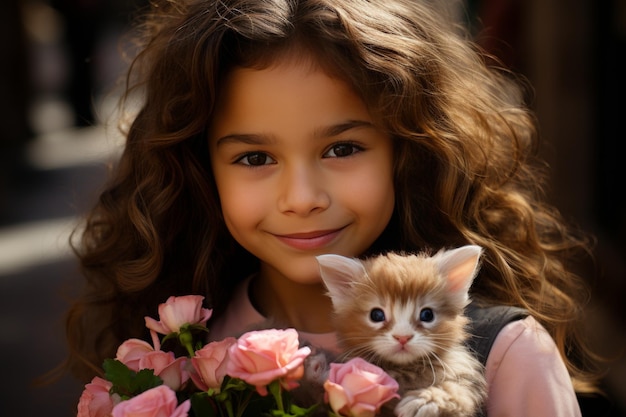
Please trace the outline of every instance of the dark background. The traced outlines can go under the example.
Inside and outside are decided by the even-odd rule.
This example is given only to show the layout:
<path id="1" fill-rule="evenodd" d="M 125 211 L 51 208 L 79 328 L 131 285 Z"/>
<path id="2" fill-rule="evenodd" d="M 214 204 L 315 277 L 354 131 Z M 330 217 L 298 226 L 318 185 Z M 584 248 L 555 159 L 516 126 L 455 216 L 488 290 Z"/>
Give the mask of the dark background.
<path id="1" fill-rule="evenodd" d="M 52 385 L 34 386 L 35 379 L 64 359 L 63 318 L 67 296 L 75 292 L 81 282 L 66 242 L 74 220 L 90 206 L 104 178 L 107 164 L 120 150 L 121 139 L 116 132 L 112 101 L 116 98 L 116 79 L 126 66 L 120 55 L 121 36 L 127 29 L 133 2 L 97 0 L 5 0 L 0 18 L 0 242 L 0 366 L 4 382 L 0 394 L 0 415 L 63 417 L 74 415 L 82 387 L 67 376 Z M 625 88 L 623 63 L 626 37 L 626 0 L 475 0 L 466 2 L 449 0 L 466 10 L 454 16 L 472 27 L 480 43 L 510 67 L 527 77 L 535 90 L 531 103 L 536 108 L 545 144 L 541 152 L 550 165 L 551 180 L 547 195 L 568 219 L 593 233 L 597 239 L 597 265 L 587 274 L 593 289 L 593 300 L 588 310 L 589 337 L 603 354 L 615 356 L 602 383 L 608 397 L 604 401 L 586 400 L 583 405 L 590 416 L 626 416 L 626 360 L 622 351 L 626 344 L 626 176 L 617 144 L 625 140 L 623 129 Z"/>

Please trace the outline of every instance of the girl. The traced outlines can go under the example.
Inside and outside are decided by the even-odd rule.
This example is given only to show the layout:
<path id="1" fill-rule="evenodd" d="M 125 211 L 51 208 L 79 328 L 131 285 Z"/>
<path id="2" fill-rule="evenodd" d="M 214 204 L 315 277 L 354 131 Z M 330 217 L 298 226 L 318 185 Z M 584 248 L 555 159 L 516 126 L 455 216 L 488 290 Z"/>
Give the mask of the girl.
<path id="1" fill-rule="evenodd" d="M 131 68 L 127 94 L 140 94 L 142 104 L 127 133 L 127 144 L 115 173 L 88 218 L 77 251 L 89 286 L 69 312 L 67 326 L 71 354 L 67 367 L 88 381 L 124 339 L 144 336 L 144 315 L 154 316 L 158 305 L 171 295 L 203 294 L 213 310 L 211 338 L 235 335 L 267 317 L 291 325 L 321 346 L 333 348 L 333 329 L 328 326 L 331 305 L 319 276 L 315 255 L 330 253 L 361 257 L 392 250 L 412 252 L 473 243 L 484 248 L 485 256 L 471 296 L 482 303 L 524 307 L 532 316 L 509 324 L 500 332 L 487 361 L 488 415 L 536 415 L 569 416 L 580 414 L 574 390 L 591 391 L 594 377 L 582 367 L 590 356 L 577 329 L 586 295 L 582 280 L 567 268 L 574 254 L 587 252 L 586 240 L 567 227 L 555 211 L 541 200 L 541 175 L 533 161 L 538 144 L 533 118 L 510 74 L 489 67 L 475 46 L 419 0 L 157 0 L 141 26 L 142 47 Z"/>

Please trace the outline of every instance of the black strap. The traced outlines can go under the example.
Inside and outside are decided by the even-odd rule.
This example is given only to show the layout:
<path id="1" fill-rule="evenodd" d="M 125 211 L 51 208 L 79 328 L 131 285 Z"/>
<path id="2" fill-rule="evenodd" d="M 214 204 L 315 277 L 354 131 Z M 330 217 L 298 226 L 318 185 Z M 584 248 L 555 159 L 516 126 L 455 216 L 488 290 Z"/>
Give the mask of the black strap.
<path id="1" fill-rule="evenodd" d="M 467 342 L 468 347 L 472 350 L 481 363 L 485 366 L 487 358 L 495 340 L 501 329 L 511 322 L 523 319 L 529 315 L 528 311 L 522 308 L 502 305 L 488 306 L 481 306 L 473 302 L 466 308 L 465 313 L 470 320 L 469 332 L 471 336 Z"/>
<path id="2" fill-rule="evenodd" d="M 500 331 L 509 323 L 514 321 L 523 319 L 529 315 L 528 311 L 522 308 L 501 305 L 489 306 L 482 306 L 474 302 L 466 307 L 465 314 L 470 320 L 469 332 L 471 336 L 466 342 L 467 345 L 484 366 L 485 365 L 489 354 L 495 340 Z M 483 409 L 476 414 L 476 417 L 486 416 L 486 411 Z"/>

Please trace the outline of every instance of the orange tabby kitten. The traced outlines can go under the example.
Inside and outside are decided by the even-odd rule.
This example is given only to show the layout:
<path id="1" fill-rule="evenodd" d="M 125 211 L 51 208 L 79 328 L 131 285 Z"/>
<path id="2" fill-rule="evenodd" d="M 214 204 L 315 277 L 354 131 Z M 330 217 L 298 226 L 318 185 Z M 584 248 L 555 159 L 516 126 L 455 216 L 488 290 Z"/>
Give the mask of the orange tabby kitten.
<path id="1" fill-rule="evenodd" d="M 334 306 L 334 323 L 344 355 L 343 359 L 359 356 L 381 367 L 399 382 L 402 399 L 395 405 L 395 414 L 400 417 L 473 416 L 479 409 L 486 395 L 486 385 L 482 366 L 463 343 L 468 336 L 465 330 L 468 319 L 462 314 L 469 301 L 468 290 L 477 272 L 482 248 L 470 245 L 451 250 L 443 250 L 432 256 L 423 253 L 418 255 L 390 254 L 377 256 L 363 261 L 336 255 L 318 255 L 322 278 L 326 285 Z"/>

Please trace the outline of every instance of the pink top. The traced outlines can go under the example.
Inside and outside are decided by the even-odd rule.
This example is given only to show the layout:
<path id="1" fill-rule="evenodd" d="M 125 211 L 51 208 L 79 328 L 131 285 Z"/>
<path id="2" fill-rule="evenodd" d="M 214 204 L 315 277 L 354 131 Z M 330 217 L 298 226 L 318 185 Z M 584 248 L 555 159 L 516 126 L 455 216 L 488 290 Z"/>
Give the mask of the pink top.
<path id="1" fill-rule="evenodd" d="M 505 326 L 496 338 L 486 364 L 486 377 L 488 385 L 487 413 L 488 417 L 580 417 L 581 413 L 569 375 L 553 340 L 544 328 L 534 318 L 530 317 L 513 322 Z M 250 280 L 246 281 L 238 287 L 225 314 L 210 324 L 210 341 L 219 340 L 229 336 L 238 336 L 266 319 L 252 305 L 248 296 L 248 284 Z M 300 332 L 300 337 L 313 345 L 334 351 L 338 351 L 335 333 L 312 333 Z"/>

